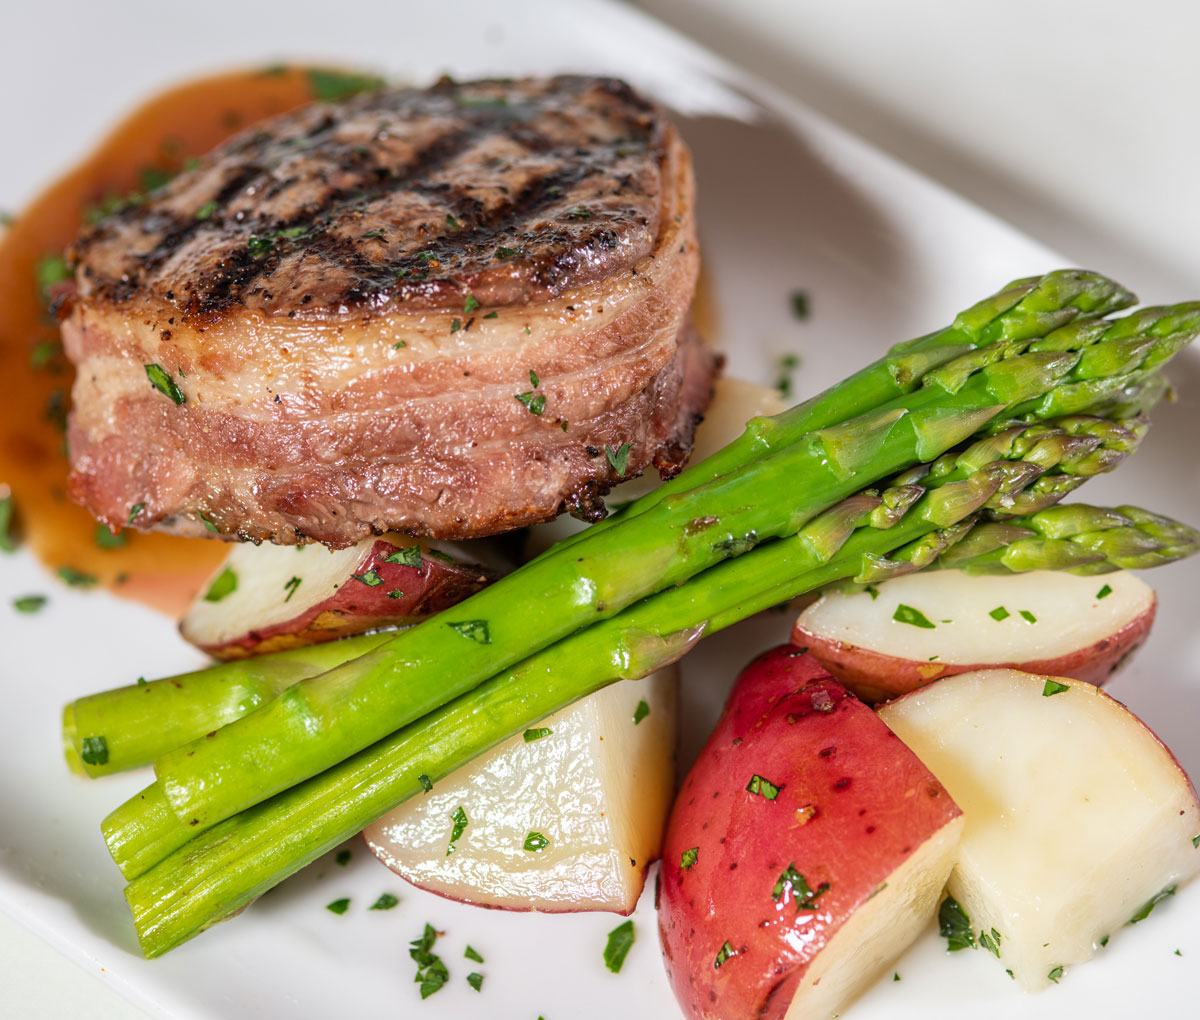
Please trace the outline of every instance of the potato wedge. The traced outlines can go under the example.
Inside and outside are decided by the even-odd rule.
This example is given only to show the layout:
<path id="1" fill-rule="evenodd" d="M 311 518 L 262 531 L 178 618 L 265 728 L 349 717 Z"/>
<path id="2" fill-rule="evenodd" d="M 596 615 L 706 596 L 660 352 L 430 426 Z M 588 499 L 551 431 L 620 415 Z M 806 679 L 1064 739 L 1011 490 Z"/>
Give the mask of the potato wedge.
<path id="1" fill-rule="evenodd" d="M 963 826 L 961 813 L 937 779 L 871 710 L 832 679 L 816 660 L 785 646 L 761 655 L 741 673 L 718 724 L 679 792 L 668 826 L 659 878 L 659 926 L 668 972 L 679 1001 L 691 1017 L 829 1018 L 879 975 L 931 920 Z"/>
<path id="2" fill-rule="evenodd" d="M 278 651 L 376 629 L 408 625 L 462 600 L 511 567 L 483 543 L 420 543 L 407 536 L 390 534 L 365 540 L 346 549 L 332 551 L 322 546 L 236 545 L 191 604 L 179 627 L 184 638 L 216 658 L 227 659 Z"/>
<path id="3" fill-rule="evenodd" d="M 1040 989 L 1062 977 L 1063 969 L 1091 958 L 1098 944 L 1140 913 L 1163 889 L 1172 889 L 1200 871 L 1200 807 L 1192 784 L 1170 752 L 1138 718 L 1098 688 L 1076 680 L 1033 675 L 1012 670 L 988 670 L 946 678 L 881 707 L 879 715 L 941 779 L 966 816 L 966 827 L 947 888 L 968 914 L 974 932 L 986 935 L 984 943 L 1025 989 Z"/>
<path id="4" fill-rule="evenodd" d="M 1012 575 L 967 576 L 955 570 L 921 572 L 892 579 L 859 593 L 829 592 L 799 615 L 792 637 L 793 643 L 808 650 L 840 681 L 865 700 L 879 703 L 946 676 L 991 667 L 1009 667 L 1040 674 L 1063 675 L 1100 685 L 1133 654 L 1148 635 L 1156 614 L 1154 591 L 1135 575 L 1123 571 L 1090 578 L 1046 570 Z"/>
<path id="5" fill-rule="evenodd" d="M 673 666 L 641 680 L 616 683 L 565 709 L 437 783 L 425 797 L 408 801 L 363 832 L 368 846 L 392 870 L 414 884 L 451 898 L 491 907 L 558 912 L 596 910 L 630 913 L 640 896 L 649 864 L 657 858 L 674 782 L 677 673 Z M 466 821 L 449 851 L 457 820 Z"/>

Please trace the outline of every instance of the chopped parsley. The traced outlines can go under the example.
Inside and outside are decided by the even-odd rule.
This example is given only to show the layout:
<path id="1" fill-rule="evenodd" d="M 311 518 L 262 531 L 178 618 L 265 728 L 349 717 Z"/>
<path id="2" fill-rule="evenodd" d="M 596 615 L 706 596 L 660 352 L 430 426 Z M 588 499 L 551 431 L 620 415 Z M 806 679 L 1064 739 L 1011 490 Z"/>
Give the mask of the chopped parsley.
<path id="1" fill-rule="evenodd" d="M 485 319 L 498 319 L 498 311 L 493 310 L 482 317 Z"/>
<path id="2" fill-rule="evenodd" d="M 96 546 L 102 549 L 113 549 L 122 547 L 127 543 L 128 537 L 120 530 L 114 534 L 105 524 L 97 524 L 93 534 L 93 538 Z"/>
<path id="3" fill-rule="evenodd" d="M 517 256 L 521 254 L 521 249 L 509 247 L 501 246 L 496 249 L 495 258 L 501 260 Z"/>
<path id="4" fill-rule="evenodd" d="M 207 531 L 211 533 L 218 533 L 218 528 L 216 524 L 202 512 L 197 511 L 197 514 Z"/>
<path id="5" fill-rule="evenodd" d="M 771 782 L 758 774 L 753 774 L 745 789 L 753 795 L 759 795 L 767 800 L 774 801 L 777 797 L 780 791 L 781 787 Z"/>
<path id="6" fill-rule="evenodd" d="M 451 214 L 447 214 L 446 219 L 446 224 L 449 230 L 459 231 L 462 227 L 462 223 Z"/>
<path id="7" fill-rule="evenodd" d="M 531 385 L 535 388 L 539 387 L 540 383 L 540 380 L 536 372 L 532 369 L 530 369 L 529 374 Z"/>
<path id="8" fill-rule="evenodd" d="M 468 959 L 481 964 L 485 962 L 483 957 L 472 946 L 468 944 L 464 953 L 464 958 Z"/>
<path id="9" fill-rule="evenodd" d="M 632 444 L 627 442 L 621 445 L 618 449 L 614 451 L 611 446 L 606 444 L 605 449 L 607 460 L 614 471 L 619 475 L 623 476 L 625 474 L 629 454 L 632 448 Z"/>
<path id="10" fill-rule="evenodd" d="M 949 951 L 953 952 L 968 948 L 977 948 L 969 917 L 954 897 L 947 895 L 939 907 L 938 916 L 939 934 L 947 940 Z"/>
<path id="11" fill-rule="evenodd" d="M 451 819 L 453 823 L 452 831 L 446 855 L 449 856 L 455 851 L 457 841 L 462 835 L 466 828 L 469 824 L 469 820 L 462 805 L 458 805 L 451 815 Z"/>
<path id="12" fill-rule="evenodd" d="M 592 212 L 583 206 L 577 206 L 567 212 L 568 219 L 584 220 L 592 218 Z"/>
<path id="13" fill-rule="evenodd" d="M 640 699 L 636 707 L 633 716 L 633 721 L 636 726 L 639 723 L 650 714 L 650 707 L 645 699 Z"/>
<path id="14" fill-rule="evenodd" d="M 350 902 L 350 898 L 341 898 L 326 904 L 326 909 L 331 912 L 338 915 L 342 915 L 346 913 L 349 907 Z"/>
<path id="15" fill-rule="evenodd" d="M 466 978 L 467 982 L 472 988 L 478 992 L 481 991 L 481 988 L 483 980 L 483 975 L 477 972 L 470 972 Z"/>
<path id="16" fill-rule="evenodd" d="M 910 606 L 899 603 L 893 615 L 894 621 L 925 629 L 934 629 L 936 625 L 931 621 L 920 611 Z"/>
<path id="17" fill-rule="evenodd" d="M 142 512 L 146 506 L 145 502 L 140 502 L 133 505 L 130 509 L 127 519 L 127 525 L 132 525 L 134 521 Z"/>
<path id="18" fill-rule="evenodd" d="M 46 596 L 40 595 L 29 595 L 15 598 L 12 602 L 13 608 L 18 612 L 26 614 L 32 614 L 38 612 L 44 607 L 48 600 Z"/>
<path id="19" fill-rule="evenodd" d="M 360 239 L 376 239 L 385 237 L 383 229 L 377 228 L 368 231 L 360 235 Z"/>
<path id="20" fill-rule="evenodd" d="M 41 369 L 49 365 L 62 350 L 61 345 L 55 342 L 44 340 L 35 344 L 30 353 L 30 366 L 35 369 Z"/>
<path id="21" fill-rule="evenodd" d="M 208 588 L 203 597 L 204 601 L 216 603 L 221 601 L 235 591 L 238 585 L 238 579 L 236 574 L 230 567 L 225 567 Z"/>
<path id="22" fill-rule="evenodd" d="M 1067 691 L 1070 689 L 1069 685 L 1057 681 L 1047 677 L 1042 693 L 1044 697 L 1050 697 Z"/>
<path id="23" fill-rule="evenodd" d="M 186 402 L 186 398 L 172 379 L 169 373 L 158 364 L 148 364 L 144 366 L 147 377 L 154 388 L 170 399 L 177 405 L 181 405 Z"/>
<path id="24" fill-rule="evenodd" d="M 80 755 L 85 764 L 101 766 L 107 763 L 109 759 L 109 750 L 105 736 L 87 736 L 81 740 Z"/>
<path id="25" fill-rule="evenodd" d="M 310 90 L 314 99 L 325 102 L 334 102 L 343 100 L 362 92 L 378 90 L 385 85 L 385 80 L 379 76 L 314 68 L 310 68 L 306 71 Z"/>
<path id="26" fill-rule="evenodd" d="M 527 392 L 515 395 L 516 400 L 521 403 L 534 415 L 540 415 L 544 412 L 546 401 L 545 396 L 540 394 L 535 395 L 532 391 Z"/>
<path id="27" fill-rule="evenodd" d="M 990 611 L 988 615 L 993 619 L 997 621 L 1002 621 L 1011 615 L 1004 606 L 999 606 Z"/>
<path id="28" fill-rule="evenodd" d="M 794 901 L 796 912 L 813 909 L 817 899 L 831 888 L 828 882 L 821 883 L 815 890 L 810 887 L 804 875 L 798 872 L 793 861 L 779 876 L 773 888 L 771 895 L 776 902 L 784 902 L 789 895 Z"/>
<path id="29" fill-rule="evenodd" d="M 879 589 L 873 585 L 868 584 L 864 590 L 874 602 L 879 596 Z"/>
<path id="30" fill-rule="evenodd" d="M 980 931 L 978 941 L 980 946 L 993 954 L 996 958 L 1000 957 L 1001 934 L 994 927 L 988 932 Z"/>
<path id="31" fill-rule="evenodd" d="M 487 620 L 470 620 L 466 621 L 447 622 L 447 626 L 454 630 L 462 636 L 481 644 L 491 644 L 489 627 Z"/>
<path id="32" fill-rule="evenodd" d="M 1032 612 L 1022 609 L 1024 610 L 1019 610 L 1019 615 L 1027 622 L 1031 624 L 1036 624 L 1037 620 L 1036 616 Z"/>
<path id="33" fill-rule="evenodd" d="M 538 852 L 548 846 L 550 841 L 542 833 L 531 830 L 527 834 L 523 844 L 523 849 L 530 852 Z"/>
<path id="34" fill-rule="evenodd" d="M 396 600 L 403 599 L 405 596 L 405 592 L 399 589 L 391 589 L 386 594 L 388 598 Z"/>
<path id="35" fill-rule="evenodd" d="M 284 601 L 287 602 L 292 598 L 301 583 L 301 578 L 294 576 L 283 586 L 287 594 Z"/>
<path id="36" fill-rule="evenodd" d="M 429 548 L 425 554 L 432 558 L 450 564 L 454 564 L 455 560 L 452 556 L 435 548 Z"/>
<path id="37" fill-rule="evenodd" d="M 335 858 L 335 863 L 339 866 L 344 867 L 348 865 L 352 857 L 351 851 L 348 849 L 342 849 L 337 854 Z"/>
<path id="38" fill-rule="evenodd" d="M 1112 593 L 1113 589 L 1106 583 L 1097 593 L 1095 597 L 1098 601 L 1105 598 Z"/>
<path id="39" fill-rule="evenodd" d="M 613 973 L 619 973 L 628 954 L 635 941 L 635 932 L 633 920 L 627 920 L 608 933 L 603 956 L 606 968 Z"/>
<path id="40" fill-rule="evenodd" d="M 1055 967 L 1048 972 L 1047 976 L 1049 980 L 1056 984 L 1058 983 L 1062 977 L 1065 969 L 1061 965 Z"/>
<path id="41" fill-rule="evenodd" d="M 524 742 L 533 742 L 548 736 L 552 734 L 552 729 L 545 727 L 533 728 L 524 730 Z"/>
<path id="42" fill-rule="evenodd" d="M 407 347 L 407 343 L 402 340 L 393 344 L 392 347 L 393 350 L 398 350 L 403 349 Z"/>
<path id="43" fill-rule="evenodd" d="M 377 900 L 367 909 L 371 910 L 389 910 L 398 905 L 399 900 L 395 895 L 385 892 L 379 896 Z"/>
<path id="44" fill-rule="evenodd" d="M 56 568 L 56 574 L 63 582 L 72 587 L 89 588 L 97 584 L 99 580 L 95 575 L 85 573 L 72 566 L 66 565 Z"/>
<path id="45" fill-rule="evenodd" d="M 714 969 L 718 969 L 732 957 L 736 955 L 736 953 L 729 941 L 726 940 L 714 959 Z"/>
<path id="46" fill-rule="evenodd" d="M 43 257 L 38 263 L 36 269 L 37 283 L 44 296 L 53 286 L 71 279 L 71 272 L 65 260 L 61 254 L 53 254 Z"/>
<path id="47" fill-rule="evenodd" d="M 204 221 L 210 219 L 218 209 L 218 203 L 214 201 L 210 201 L 198 209 L 195 215 L 195 219 L 199 221 Z"/>
<path id="48" fill-rule="evenodd" d="M 386 557 L 384 562 L 413 567 L 419 569 L 423 564 L 420 546 L 413 545 L 400 548 Z"/>
<path id="49" fill-rule="evenodd" d="M 1192 838 L 1192 844 L 1194 848 L 1200 848 L 1200 834 L 1198 834 Z"/>
<path id="50" fill-rule="evenodd" d="M 425 793 L 431 792 L 433 788 L 433 783 L 427 774 L 420 774 L 417 778 L 418 782 Z"/>
<path id="51" fill-rule="evenodd" d="M 810 313 L 809 304 L 809 298 L 807 292 L 798 290 L 791 293 L 790 298 L 790 303 L 792 312 L 795 317 L 802 320 L 807 319 Z"/>
<path id="52" fill-rule="evenodd" d="M 1134 924 L 1143 920 L 1149 916 L 1157 904 L 1163 900 L 1175 894 L 1176 890 L 1176 886 L 1172 885 L 1162 890 L 1156 894 L 1148 901 L 1131 917 L 1129 923 Z"/>
<path id="53" fill-rule="evenodd" d="M 791 353 L 779 358 L 775 387 L 782 398 L 787 399 L 792 396 L 793 388 L 793 379 L 795 371 L 799 365 L 799 358 Z"/>
<path id="54" fill-rule="evenodd" d="M 459 331 L 462 327 L 462 324 L 459 318 L 454 318 L 452 321 L 449 332 L 453 334 Z"/>
<path id="55" fill-rule="evenodd" d="M 680 861 L 680 866 L 682 870 L 687 871 L 691 870 L 695 865 L 698 859 L 699 846 L 684 850 L 681 854 Z"/>
<path id="56" fill-rule="evenodd" d="M 464 314 L 468 315 L 480 307 L 480 302 L 472 295 L 468 294 L 465 299 L 464 304 Z"/>
<path id="57" fill-rule="evenodd" d="M 247 250 L 253 257 L 258 258 L 264 257 L 274 249 L 275 245 L 275 239 L 271 236 L 251 234 L 247 241 Z"/>
<path id="58" fill-rule="evenodd" d="M 440 933 L 427 923 L 422 936 L 410 942 L 410 956 L 417 965 L 415 980 L 420 986 L 421 999 L 425 999 L 441 989 L 449 979 L 449 972 L 441 958 L 431 951 Z"/>
<path id="59" fill-rule="evenodd" d="M 375 587 L 383 584 L 384 582 L 382 578 L 373 567 L 362 574 L 352 574 L 351 577 L 361 583 L 370 587 Z"/>

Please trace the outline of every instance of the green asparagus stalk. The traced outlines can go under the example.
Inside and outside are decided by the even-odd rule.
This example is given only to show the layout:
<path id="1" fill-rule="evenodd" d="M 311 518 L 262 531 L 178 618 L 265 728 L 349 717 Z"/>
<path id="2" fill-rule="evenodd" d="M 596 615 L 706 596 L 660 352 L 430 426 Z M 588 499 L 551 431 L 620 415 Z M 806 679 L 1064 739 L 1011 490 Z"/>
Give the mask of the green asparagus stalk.
<path id="1" fill-rule="evenodd" d="M 1021 489 L 1056 473 L 1071 477 L 1108 471 L 1136 448 L 1146 430 L 1142 418 L 1123 424 L 1074 416 L 1059 423 L 1032 426 L 1016 425 L 900 477 L 882 493 L 867 491 L 854 495 L 812 522 L 793 538 L 764 545 L 725 565 L 726 572 L 737 580 L 723 589 L 730 601 L 708 618 L 708 628 L 718 628 L 794 596 L 795 575 L 818 568 L 845 544 L 872 557 L 871 576 L 876 580 L 923 566 L 945 540 L 945 534 L 931 540 L 935 545 L 911 546 L 899 560 L 885 558 L 877 549 L 904 546 L 927 537 L 929 532 L 957 523 L 981 508 L 1008 508 Z M 204 823 L 178 820 L 171 811 L 160 782 L 156 782 L 107 816 L 102 827 L 111 855 L 127 878 L 133 878 L 197 835 Z M 684 631 L 703 619 L 692 620 L 689 598 L 677 589 L 650 600 L 679 607 L 668 628 Z M 702 584 L 716 576 L 710 571 L 691 583 Z M 633 625 L 645 630 L 651 625 L 638 618 Z M 1097 456 L 1108 449 L 1114 456 Z M 1047 496 L 1046 506 L 1057 497 Z"/>
<path id="2" fill-rule="evenodd" d="M 301 679 L 321 673 L 382 645 L 392 634 L 379 632 L 215 665 L 196 671 L 126 686 L 79 699 L 65 705 L 63 717 L 63 750 L 72 769 L 96 778 L 148 764 L 162 754 L 225 725 L 270 700 Z"/>
<path id="3" fill-rule="evenodd" d="M 808 432 L 845 422 L 920 387 L 926 373 L 970 351 L 1002 342 L 1031 340 L 1073 321 L 1100 318 L 1135 304 L 1137 297 L 1110 279 L 1086 270 L 1066 269 L 1011 282 L 1008 286 L 958 314 L 950 327 L 893 346 L 883 357 L 820 394 L 774 417 L 756 417 L 747 424 L 746 431 L 730 444 L 589 529 L 589 533 L 599 533 L 646 510 L 667 498 L 709 481 L 773 451 L 793 443 Z M 560 544 L 567 547 L 580 539 L 577 535 Z"/>
<path id="4" fill-rule="evenodd" d="M 1061 386 L 1070 392 L 1062 402 L 1071 412 L 1084 405 L 1084 391 L 1102 399 L 1114 391 L 1103 387 L 1115 372 L 1124 387 L 1148 363 L 1156 369 L 1200 327 L 1200 308 L 1183 306 L 1161 311 L 1157 318 L 1139 317 L 1137 330 L 1120 319 L 1090 328 L 1053 330 L 1042 342 L 1055 340 L 1046 350 L 1030 350 L 1030 340 L 1000 342 L 954 359 L 925 375 L 922 387 L 857 419 L 810 433 L 796 442 L 696 488 L 671 496 L 620 525 L 620 535 L 587 534 L 567 549 L 541 557 L 440 616 L 407 631 L 364 657 L 293 686 L 259 710 L 158 761 L 155 770 L 176 816 L 186 824 L 209 825 L 316 774 L 591 621 L 606 619 L 643 596 L 672 586 L 764 540 L 793 534 L 816 514 L 866 484 L 941 453 L 1008 410 L 1039 416 Z"/>
<path id="5" fill-rule="evenodd" d="M 643 676 L 689 648 L 702 631 L 712 632 L 746 615 L 736 604 L 744 582 L 759 572 L 766 551 L 788 547 L 800 557 L 791 562 L 811 561 L 814 548 L 830 549 L 830 537 L 843 532 L 843 523 L 826 515 L 799 534 L 716 566 L 692 583 L 652 597 L 533 656 L 329 770 L 224 821 L 178 849 L 128 885 L 126 894 L 144 953 L 155 957 L 244 907 L 256 897 L 423 788 L 422 779 L 435 783 L 460 765 L 557 710 L 619 678 Z M 927 531 L 897 552 L 892 529 L 861 524 L 821 566 L 791 578 L 793 595 L 843 576 L 872 577 L 882 548 L 898 563 L 928 563 L 970 528 L 970 514 L 945 529 Z M 976 499 L 1000 488 L 985 467 L 971 476 L 978 484 Z M 672 630 L 682 618 L 709 622 Z M 872 515 L 859 500 L 858 516 Z M 920 500 L 909 513 L 923 514 Z M 1137 515 L 1125 513 L 1137 528 Z"/>

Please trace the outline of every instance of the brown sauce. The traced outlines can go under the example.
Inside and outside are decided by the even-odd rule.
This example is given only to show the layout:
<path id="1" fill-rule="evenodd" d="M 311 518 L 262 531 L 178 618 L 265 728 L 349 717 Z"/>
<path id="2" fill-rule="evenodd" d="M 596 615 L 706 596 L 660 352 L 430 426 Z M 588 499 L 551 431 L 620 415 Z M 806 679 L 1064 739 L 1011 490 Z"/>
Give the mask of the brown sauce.
<path id="1" fill-rule="evenodd" d="M 97 524 L 86 511 L 68 500 L 65 490 L 67 471 L 62 425 L 74 371 L 58 350 L 58 332 L 38 283 L 38 269 L 44 258 L 60 253 L 74 238 L 90 210 L 110 196 L 125 196 L 143 186 L 145 170 L 169 174 L 181 169 L 189 157 L 204 153 L 249 123 L 312 101 L 309 78 L 303 69 L 274 69 L 268 72 L 235 72 L 198 80 L 160 93 L 119 124 L 89 156 L 47 188 L 0 235 L 0 495 L 5 484 L 12 490 L 19 537 L 49 569 L 71 568 L 122 595 L 178 616 L 227 550 L 224 543 L 125 530 L 120 547 L 106 548 L 97 543 Z"/>

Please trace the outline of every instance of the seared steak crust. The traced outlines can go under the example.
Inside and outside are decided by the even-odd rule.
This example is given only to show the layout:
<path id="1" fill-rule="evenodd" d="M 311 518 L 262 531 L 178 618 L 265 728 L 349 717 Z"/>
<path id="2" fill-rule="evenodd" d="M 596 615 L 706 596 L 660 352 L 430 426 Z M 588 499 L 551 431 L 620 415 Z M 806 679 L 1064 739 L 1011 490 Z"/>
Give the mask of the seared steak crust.
<path id="1" fill-rule="evenodd" d="M 319 103 L 239 135 L 146 202 L 130 206 L 84 235 L 76 246 L 84 291 L 116 304 L 154 296 L 192 314 L 219 314 L 238 306 L 272 315 L 342 316 L 347 308 L 451 309 L 461 305 L 464 289 L 491 307 L 538 300 L 626 269 L 653 250 L 660 212 L 658 178 L 668 127 L 653 106 L 615 79 L 562 77 L 518 82 L 441 83 L 429 90 L 395 89 L 364 94 L 336 107 Z"/>
<path id="2" fill-rule="evenodd" d="M 686 320 L 698 269 L 689 154 L 660 113 L 620 81 L 573 78 L 439 85 L 430 90 L 389 90 L 287 114 L 233 140 L 145 202 L 99 224 L 76 243 L 78 297 L 63 327 L 65 346 L 78 368 L 69 433 L 72 496 L 108 524 L 136 526 L 286 543 L 315 540 L 339 547 L 388 529 L 464 539 L 547 519 L 568 508 L 595 517 L 606 489 L 652 464 L 666 475 L 678 470 L 690 449 L 692 431 L 710 396 L 716 362 Z"/>

